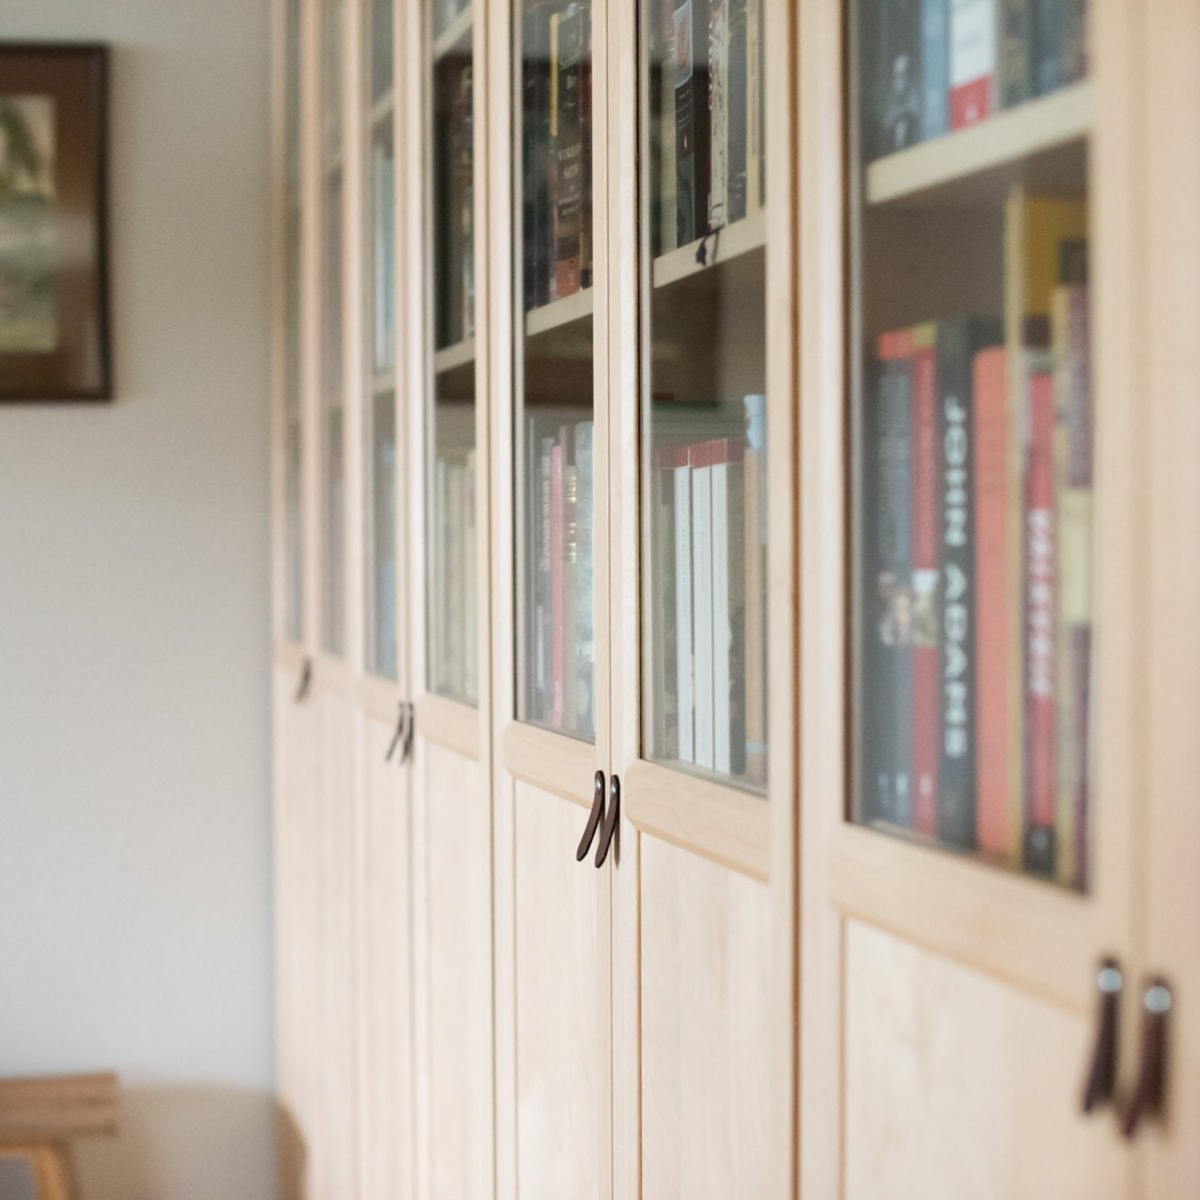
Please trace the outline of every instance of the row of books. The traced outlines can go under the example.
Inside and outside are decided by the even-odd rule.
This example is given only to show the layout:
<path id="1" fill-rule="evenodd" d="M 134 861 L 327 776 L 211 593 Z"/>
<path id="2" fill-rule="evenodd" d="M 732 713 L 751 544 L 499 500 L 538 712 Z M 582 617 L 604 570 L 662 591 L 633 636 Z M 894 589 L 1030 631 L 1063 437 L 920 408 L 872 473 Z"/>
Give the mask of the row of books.
<path id="1" fill-rule="evenodd" d="M 524 289 L 526 311 L 566 297 L 591 285 L 593 266 L 592 229 L 592 96 L 591 63 L 592 9 L 590 0 L 527 0 L 522 11 L 522 82 Z"/>
<path id="2" fill-rule="evenodd" d="M 1083 78 L 1087 70 L 1086 45 L 1087 0 L 863 0 L 860 18 L 863 53 L 864 95 L 868 97 L 867 158 L 879 157 L 978 123 L 995 113 Z"/>
<path id="3" fill-rule="evenodd" d="M 764 43 L 762 0 L 655 0 L 651 92 L 655 108 L 659 189 L 657 245 L 665 253 L 754 213 L 762 207 L 765 189 L 763 57 Z"/>
<path id="4" fill-rule="evenodd" d="M 654 754 L 658 757 L 690 763 L 757 784 L 766 783 L 766 468 L 765 457 L 766 401 L 762 394 L 744 397 L 745 432 L 690 443 L 661 437 L 656 447 L 651 498 L 654 554 L 651 590 L 655 610 L 651 721 Z"/>
<path id="5" fill-rule="evenodd" d="M 441 448 L 435 458 L 431 504 L 432 563 L 431 626 L 428 649 L 430 686 L 435 692 L 472 703 L 478 702 L 478 554 L 475 450 L 453 450 Z"/>
<path id="6" fill-rule="evenodd" d="M 595 736 L 594 654 L 595 648 L 593 559 L 594 549 L 594 429 L 591 421 L 553 426 L 546 418 L 531 417 L 528 423 L 527 468 L 528 485 L 526 562 L 529 575 L 527 594 L 528 636 L 525 653 L 527 715 L 530 720 L 587 737 Z"/>
<path id="7" fill-rule="evenodd" d="M 1085 206 L 1077 201 L 1029 196 L 1017 187 L 1007 205 L 1005 321 L 954 317 L 882 334 L 874 358 L 875 386 L 863 409 L 864 601 L 862 703 L 865 816 L 1080 887 L 1087 875 L 1092 650 L 1092 414 Z"/>
<path id="8" fill-rule="evenodd" d="M 373 219 L 372 256 L 374 371 L 378 376 L 393 371 L 395 363 L 395 296 L 396 292 L 395 249 L 395 163 L 390 141 L 390 124 L 387 140 L 376 139 L 372 153 L 372 215 Z"/>
<path id="9" fill-rule="evenodd" d="M 435 87 L 437 92 L 438 122 L 435 139 L 436 329 L 436 343 L 439 348 L 465 341 L 474 335 L 475 319 L 473 104 L 473 72 L 469 57 L 452 55 L 435 65 Z"/>

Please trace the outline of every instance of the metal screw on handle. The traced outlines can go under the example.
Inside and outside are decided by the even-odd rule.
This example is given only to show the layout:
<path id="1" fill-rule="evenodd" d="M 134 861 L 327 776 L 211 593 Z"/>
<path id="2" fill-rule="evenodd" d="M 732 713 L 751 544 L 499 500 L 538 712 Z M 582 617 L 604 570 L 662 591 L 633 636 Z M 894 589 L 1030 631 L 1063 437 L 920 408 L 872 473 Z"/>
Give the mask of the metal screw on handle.
<path id="1" fill-rule="evenodd" d="M 604 814 L 605 776 L 603 770 L 597 770 L 594 779 L 594 797 L 588 819 L 580 842 L 577 848 L 576 858 L 577 862 L 582 861 L 588 853 Z"/>
<path id="2" fill-rule="evenodd" d="M 399 715 L 395 731 L 385 755 L 384 762 L 390 762 L 400 744 L 405 732 L 406 720 L 408 708 L 404 702 L 399 702 Z"/>
<path id="3" fill-rule="evenodd" d="M 1121 1132 L 1126 1139 L 1133 1139 L 1143 1119 L 1160 1115 L 1163 1111 L 1166 1095 L 1167 1045 L 1170 1012 L 1174 1004 L 1170 985 L 1162 977 L 1154 977 L 1146 981 L 1142 999 L 1143 1010 L 1141 1060 L 1134 1090 L 1121 1122 Z"/>
<path id="4" fill-rule="evenodd" d="M 614 774 L 611 779 L 608 810 L 605 817 L 595 858 L 595 865 L 597 869 L 603 866 L 614 839 L 619 819 L 621 788 L 619 777 Z"/>
<path id="5" fill-rule="evenodd" d="M 1096 978 L 1098 1006 L 1095 1046 L 1081 1105 L 1083 1113 L 1090 1113 L 1113 1101 L 1119 1052 L 1120 999 L 1123 987 L 1123 977 L 1117 959 L 1110 957 L 1101 962 Z"/>
<path id="6" fill-rule="evenodd" d="M 307 699 L 311 686 L 313 670 L 312 657 L 305 657 L 302 664 L 300 676 L 294 698 L 294 703 L 302 703 Z"/>

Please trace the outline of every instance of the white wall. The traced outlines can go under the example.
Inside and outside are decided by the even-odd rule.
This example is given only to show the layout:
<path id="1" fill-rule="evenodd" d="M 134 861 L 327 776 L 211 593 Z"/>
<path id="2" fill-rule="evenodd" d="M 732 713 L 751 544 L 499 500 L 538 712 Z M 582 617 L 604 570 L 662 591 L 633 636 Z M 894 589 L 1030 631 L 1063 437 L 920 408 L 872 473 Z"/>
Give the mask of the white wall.
<path id="1" fill-rule="evenodd" d="M 116 1068 L 127 1090 L 123 1134 L 115 1143 L 90 1142 L 81 1157 L 86 1200 L 266 1200 L 273 1190 L 268 691 L 268 6 L 265 0 L 2 0 L 0 35 L 6 39 L 100 39 L 113 44 L 112 250 L 118 400 L 111 406 L 0 406 L 0 1075 Z"/>

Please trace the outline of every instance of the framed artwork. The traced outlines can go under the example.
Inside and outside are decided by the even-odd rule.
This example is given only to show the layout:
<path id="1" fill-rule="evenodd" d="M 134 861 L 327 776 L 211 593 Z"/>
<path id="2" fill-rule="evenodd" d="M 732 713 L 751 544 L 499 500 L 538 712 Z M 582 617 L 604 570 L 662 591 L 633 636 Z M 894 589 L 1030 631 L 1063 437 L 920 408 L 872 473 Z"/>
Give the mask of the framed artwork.
<path id="1" fill-rule="evenodd" d="M 111 400 L 112 381 L 106 223 L 108 50 L 103 45 L 0 43 L 0 401 Z"/>

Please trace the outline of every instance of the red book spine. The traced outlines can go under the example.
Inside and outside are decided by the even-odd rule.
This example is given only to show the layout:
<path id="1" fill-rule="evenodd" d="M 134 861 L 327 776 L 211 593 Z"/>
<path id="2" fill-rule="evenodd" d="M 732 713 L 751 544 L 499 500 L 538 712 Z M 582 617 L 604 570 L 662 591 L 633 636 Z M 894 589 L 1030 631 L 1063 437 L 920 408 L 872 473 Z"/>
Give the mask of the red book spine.
<path id="1" fill-rule="evenodd" d="M 987 75 L 952 89 L 950 95 L 950 108 L 951 128 L 957 130 L 969 127 L 982 121 L 990 114 L 990 100 L 994 77 Z"/>
<path id="2" fill-rule="evenodd" d="M 976 354 L 973 370 L 975 496 L 976 608 L 976 825 L 979 850 L 986 855 L 1009 860 L 1015 852 L 1013 829 L 1014 816 L 1008 810 L 1008 771 L 1006 679 L 1009 665 L 1006 660 L 1007 622 L 1008 465 L 1007 362 L 1005 349 L 997 347 Z"/>
<path id="3" fill-rule="evenodd" d="M 931 336 L 914 337 L 915 346 L 911 362 L 911 435 L 912 471 L 910 480 L 912 565 L 914 590 L 912 622 L 912 767 L 914 783 L 913 830 L 932 837 L 937 835 L 938 772 L 940 756 L 940 666 L 938 624 L 939 543 L 936 349 Z M 919 333 L 925 335 L 930 327 L 922 327 Z"/>
<path id="4" fill-rule="evenodd" d="M 1052 373 L 1035 369 L 1029 380 L 1029 453 L 1026 472 L 1025 687 L 1028 748 L 1026 787 L 1026 865 L 1032 870 L 1052 875 L 1055 863 L 1054 833 L 1056 797 L 1055 649 L 1057 572 L 1054 445 L 1055 401 Z"/>
<path id="5" fill-rule="evenodd" d="M 550 555 L 552 631 L 551 636 L 552 722 L 557 728 L 563 725 L 565 713 L 565 657 L 564 568 L 565 564 L 564 481 L 564 447 L 557 442 L 551 450 L 550 469 L 550 528 L 549 533 Z"/>

